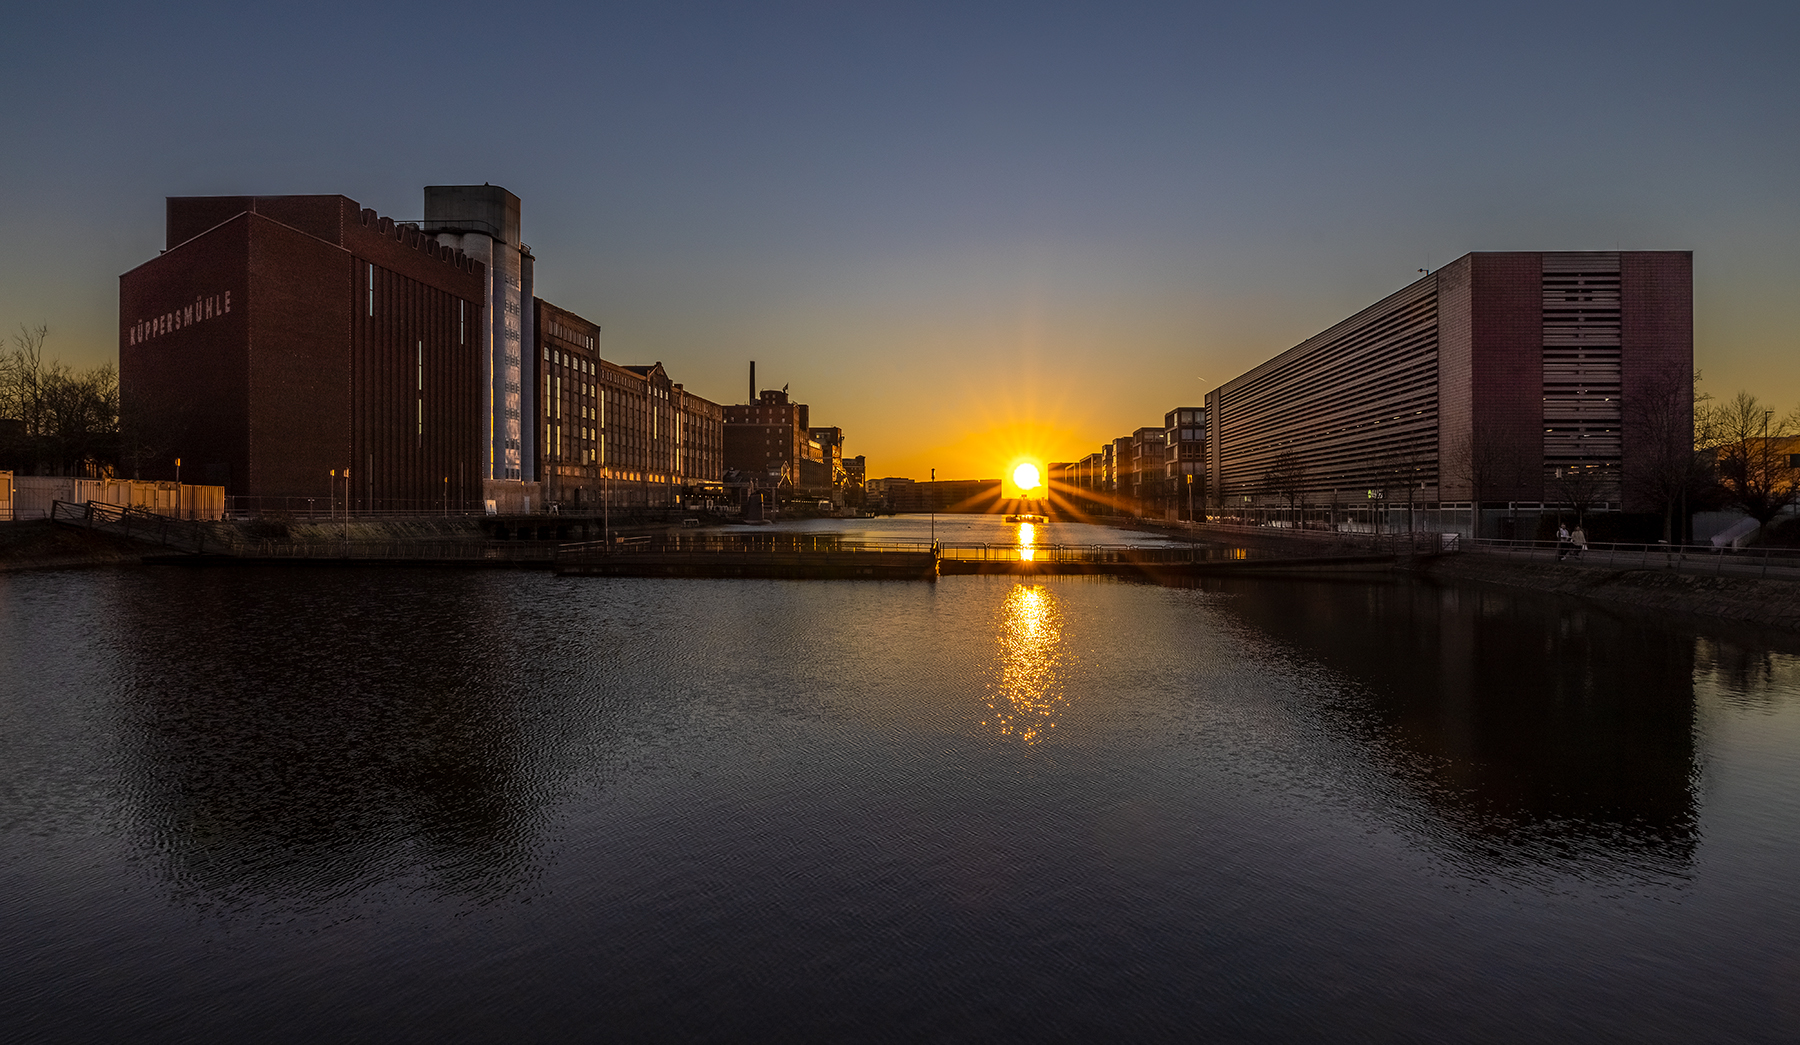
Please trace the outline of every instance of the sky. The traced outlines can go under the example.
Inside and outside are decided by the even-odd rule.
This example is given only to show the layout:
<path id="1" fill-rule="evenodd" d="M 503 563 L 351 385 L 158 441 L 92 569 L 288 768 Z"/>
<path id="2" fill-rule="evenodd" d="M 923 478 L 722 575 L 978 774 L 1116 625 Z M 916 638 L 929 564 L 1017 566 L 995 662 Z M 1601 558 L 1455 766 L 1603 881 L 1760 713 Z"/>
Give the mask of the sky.
<path id="1" fill-rule="evenodd" d="M 1785 411 L 1800 399 L 1800 3 L 1563 3 L 1550 4 L 852 3 L 9 5 L 0 20 L 10 52 L 0 68 L 0 182 L 9 250 L 0 253 L 0 331 L 46 324 L 49 354 L 82 367 L 117 358 L 117 277 L 163 247 L 165 195 L 341 193 L 398 220 L 421 217 L 423 185 L 492 182 L 519 194 L 540 296 L 602 324 L 606 359 L 664 363 L 674 380 L 723 404 L 743 401 L 752 359 L 762 388 L 787 386 L 819 425 L 839 425 L 873 476 L 997 477 L 1017 459 L 1073 460 L 1179 406 L 1469 250 L 1693 250 L 1697 365 L 1715 396 L 1748 390 Z"/>

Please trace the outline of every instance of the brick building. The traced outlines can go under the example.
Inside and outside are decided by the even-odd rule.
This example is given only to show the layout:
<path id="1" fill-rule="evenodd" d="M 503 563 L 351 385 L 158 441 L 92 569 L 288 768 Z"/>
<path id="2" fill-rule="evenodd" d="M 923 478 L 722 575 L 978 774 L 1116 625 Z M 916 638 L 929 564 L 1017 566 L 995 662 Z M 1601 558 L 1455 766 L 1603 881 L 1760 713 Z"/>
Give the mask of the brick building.
<path id="1" fill-rule="evenodd" d="M 532 468 L 541 479 L 545 503 L 579 509 L 600 504 L 602 485 L 601 462 L 601 373 L 605 365 L 600 356 L 600 327 L 576 314 L 539 299 L 534 299 L 534 328 L 539 342 L 529 372 L 534 401 L 538 404 L 530 444 L 536 448 Z"/>
<path id="2" fill-rule="evenodd" d="M 808 405 L 791 402 L 785 390 L 761 390 L 749 404 L 724 406 L 724 462 L 726 470 L 757 481 L 763 486 L 802 485 L 801 461 L 810 461 L 817 465 L 822 464 L 822 449 L 810 437 L 810 411 Z"/>
<path id="3" fill-rule="evenodd" d="M 487 272 L 479 261 L 339 195 L 172 197 L 166 203 L 166 249 L 120 277 L 120 380 L 122 413 L 152 447 L 141 470 L 147 479 L 174 479 L 176 458 L 184 462 L 183 478 L 226 487 L 228 494 L 263 507 L 321 511 L 346 502 L 357 510 L 462 510 L 482 504 L 483 359 Z"/>
<path id="4" fill-rule="evenodd" d="M 562 507 L 581 511 L 599 506 L 667 508 L 684 503 L 684 492 L 698 484 L 719 482 L 723 475 L 724 409 L 671 381 L 662 364 L 622 365 L 604 360 L 600 354 L 600 327 L 572 312 L 536 298 L 534 308 L 539 347 L 534 356 L 533 379 L 536 401 L 543 404 L 535 420 L 538 474 L 542 476 L 545 499 Z"/>

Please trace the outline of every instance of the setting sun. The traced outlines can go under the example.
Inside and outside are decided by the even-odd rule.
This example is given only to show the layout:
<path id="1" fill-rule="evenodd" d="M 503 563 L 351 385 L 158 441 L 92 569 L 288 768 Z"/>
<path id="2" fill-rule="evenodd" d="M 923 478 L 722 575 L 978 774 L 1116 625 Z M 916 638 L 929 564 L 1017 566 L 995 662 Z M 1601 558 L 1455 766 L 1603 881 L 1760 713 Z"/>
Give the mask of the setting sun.
<path id="1" fill-rule="evenodd" d="M 1039 470 L 1036 465 L 1026 462 L 1018 465 L 1012 474 L 1013 481 L 1021 492 L 1028 492 L 1039 487 L 1041 483 Z"/>

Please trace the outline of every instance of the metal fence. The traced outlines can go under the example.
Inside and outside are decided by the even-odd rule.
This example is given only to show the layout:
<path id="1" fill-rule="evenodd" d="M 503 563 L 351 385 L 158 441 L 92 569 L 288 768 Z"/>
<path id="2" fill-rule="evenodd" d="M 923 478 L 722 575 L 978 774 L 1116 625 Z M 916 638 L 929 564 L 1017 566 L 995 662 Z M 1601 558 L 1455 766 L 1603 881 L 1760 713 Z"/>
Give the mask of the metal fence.
<path id="1" fill-rule="evenodd" d="M 567 555 L 696 554 L 733 554 L 898 553 L 927 554 L 935 547 L 929 541 L 844 539 L 840 536 L 829 534 L 770 532 L 748 534 L 671 532 L 663 534 L 615 538 L 611 540 L 568 543 L 561 546 Z"/>
<path id="2" fill-rule="evenodd" d="M 1469 539 L 1455 531 L 1420 530 L 1377 533 L 1334 529 L 1207 522 L 1197 527 L 1196 532 L 1203 539 L 1238 536 L 1276 541 L 1306 542 L 1340 548 L 1402 555 L 1459 552 Z"/>
<path id="3" fill-rule="evenodd" d="M 1510 559 L 1645 569 L 1667 569 L 1686 573 L 1792 579 L 1800 579 L 1800 549 L 1759 547 L 1737 550 L 1701 545 L 1674 545 L 1658 543 L 1589 542 L 1585 551 L 1557 541 L 1484 539 L 1464 543 L 1471 551 Z"/>
<path id="4" fill-rule="evenodd" d="M 376 539 L 372 540 L 272 541 L 238 541 L 222 551 L 244 559 L 362 561 L 432 563 L 550 563 L 554 558 L 560 543 L 553 541 L 502 541 L 403 539 Z"/>

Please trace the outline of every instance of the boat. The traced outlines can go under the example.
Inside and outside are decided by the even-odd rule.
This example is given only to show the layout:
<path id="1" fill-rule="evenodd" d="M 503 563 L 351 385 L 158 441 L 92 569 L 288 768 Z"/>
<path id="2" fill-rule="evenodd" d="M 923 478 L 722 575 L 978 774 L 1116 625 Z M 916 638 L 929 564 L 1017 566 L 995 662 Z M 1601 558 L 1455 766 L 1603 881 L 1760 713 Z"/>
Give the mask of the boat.
<path id="1" fill-rule="evenodd" d="M 1012 523 L 1045 524 L 1049 522 L 1048 516 L 1036 514 L 1021 513 L 1019 514 L 1009 514 L 1004 517 L 1005 522 Z"/>

